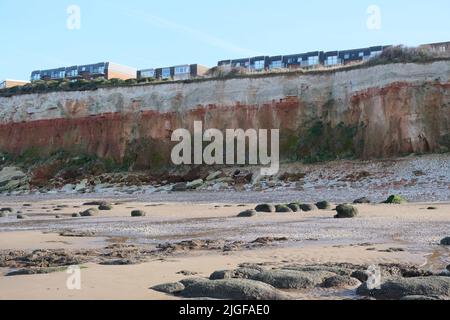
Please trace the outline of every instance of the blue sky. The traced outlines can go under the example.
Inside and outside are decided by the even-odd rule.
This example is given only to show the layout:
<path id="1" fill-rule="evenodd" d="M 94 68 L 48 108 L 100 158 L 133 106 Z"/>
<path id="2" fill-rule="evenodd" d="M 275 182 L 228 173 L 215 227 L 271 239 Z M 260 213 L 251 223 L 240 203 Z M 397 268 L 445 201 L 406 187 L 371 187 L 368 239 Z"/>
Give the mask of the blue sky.
<path id="1" fill-rule="evenodd" d="M 139 68 L 159 67 L 188 63 L 199 63 L 214 67 L 218 60 L 264 54 L 270 55 L 298 53 L 317 50 L 339 50 L 385 44 L 397 44 L 414 45 L 433 42 L 450 41 L 450 0 L 413 1 L 407 0 L 343 0 L 337 1 L 271 0 L 166 0 L 162 1 L 146 0 L 0 0 L 0 28 L 1 32 L 0 69 L 0 79 L 28 79 L 32 70 L 108 61 L 115 62 Z M 367 26 L 368 15 L 367 10 L 370 5 L 377 5 L 381 11 L 381 30 L 370 30 Z M 81 11 L 80 29 L 72 30 L 67 29 L 67 8 L 71 5 L 77 5 Z"/>

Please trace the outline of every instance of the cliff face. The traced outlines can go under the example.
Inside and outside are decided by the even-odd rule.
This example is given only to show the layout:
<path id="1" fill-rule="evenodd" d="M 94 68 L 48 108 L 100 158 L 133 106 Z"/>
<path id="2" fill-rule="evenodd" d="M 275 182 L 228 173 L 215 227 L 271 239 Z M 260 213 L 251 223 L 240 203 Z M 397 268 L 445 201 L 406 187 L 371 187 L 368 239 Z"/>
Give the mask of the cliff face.
<path id="1" fill-rule="evenodd" d="M 364 158 L 395 156 L 403 154 L 444 151 L 450 149 L 450 60 L 427 64 L 399 64 L 336 72 L 305 75 L 287 75 L 180 83 L 170 83 L 79 92 L 64 92 L 16 96 L 0 99 L 0 151 L 17 154 L 33 151 L 44 155 L 61 150 L 94 154 L 120 162 L 129 161 L 140 167 L 154 167 L 169 163 L 171 146 L 170 139 L 172 131 L 180 128 L 193 129 L 193 121 L 203 120 L 205 128 L 231 129 L 235 128 L 280 129 L 282 159 L 324 159 L 349 156 Z"/>

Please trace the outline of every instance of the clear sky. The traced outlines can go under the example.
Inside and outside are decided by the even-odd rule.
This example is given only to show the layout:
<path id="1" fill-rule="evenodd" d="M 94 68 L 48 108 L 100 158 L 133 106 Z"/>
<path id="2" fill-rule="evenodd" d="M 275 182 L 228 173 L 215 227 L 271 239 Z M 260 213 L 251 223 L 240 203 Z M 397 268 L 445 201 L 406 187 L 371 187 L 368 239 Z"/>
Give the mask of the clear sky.
<path id="1" fill-rule="evenodd" d="M 140 68 L 161 67 L 189 63 L 199 63 L 214 67 L 218 60 L 259 55 L 271 55 L 300 53 L 309 51 L 346 49 L 385 44 L 396 44 L 415 45 L 433 42 L 450 41 L 450 0 L 413 1 L 409 0 L 324 0 L 320 1 L 290 0 L 84 0 L 0 0 L 0 79 L 28 79 L 32 70 L 110 61 Z M 66 11 L 73 4 L 80 9 L 79 30 L 77 26 L 76 11 Z M 374 18 L 379 28 L 368 27 L 367 21 Z M 368 10 L 371 5 L 377 6 L 380 14 Z"/>

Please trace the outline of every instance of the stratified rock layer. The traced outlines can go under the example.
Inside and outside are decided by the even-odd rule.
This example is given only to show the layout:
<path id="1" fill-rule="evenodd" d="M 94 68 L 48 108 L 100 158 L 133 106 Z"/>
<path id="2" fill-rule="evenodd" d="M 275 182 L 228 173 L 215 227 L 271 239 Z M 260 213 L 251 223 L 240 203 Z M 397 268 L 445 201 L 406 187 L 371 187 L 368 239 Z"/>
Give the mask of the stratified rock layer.
<path id="1" fill-rule="evenodd" d="M 365 159 L 411 153 L 436 152 L 450 150 L 450 60 L 424 64 L 397 64 L 343 71 L 335 71 L 310 74 L 274 75 L 230 79 L 169 83 L 117 88 L 101 89 L 94 91 L 21 95 L 0 99 L 0 151 L 16 154 L 24 153 L 46 155 L 59 150 L 88 153 L 122 162 L 133 162 L 136 168 L 156 168 L 170 163 L 171 133 L 178 128 L 193 130 L 193 121 L 202 120 L 205 128 L 230 129 L 234 128 L 281 129 L 281 157 L 286 159 L 323 158 L 353 156 Z"/>

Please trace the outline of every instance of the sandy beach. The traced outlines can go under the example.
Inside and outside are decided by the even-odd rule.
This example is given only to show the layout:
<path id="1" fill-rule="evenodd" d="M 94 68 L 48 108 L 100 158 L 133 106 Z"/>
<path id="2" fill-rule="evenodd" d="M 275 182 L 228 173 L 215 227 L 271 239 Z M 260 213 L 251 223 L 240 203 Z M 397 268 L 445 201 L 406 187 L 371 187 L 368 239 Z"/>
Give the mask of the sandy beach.
<path id="1" fill-rule="evenodd" d="M 216 270 L 231 270 L 243 265 L 257 265 L 267 269 L 282 268 L 289 265 L 308 266 L 350 264 L 363 267 L 374 265 L 404 265 L 435 273 L 443 272 L 450 261 L 450 249 L 438 243 L 448 235 L 450 223 L 450 203 L 412 203 L 400 205 L 374 204 L 356 205 L 360 214 L 354 219 L 334 219 L 334 208 L 294 213 L 265 213 L 249 218 L 237 218 L 239 212 L 254 208 L 257 203 L 180 203 L 175 201 L 162 203 L 144 202 L 134 199 L 98 199 L 112 204 L 112 210 L 100 211 L 96 216 L 72 218 L 73 214 L 93 207 L 85 204 L 93 199 L 56 199 L 50 196 L 33 201 L 32 197 L 21 200 L 4 198 L 1 205 L 28 216 L 19 221 L 14 213 L 0 220 L 0 250 L 3 266 L 0 270 L 0 299 L 179 299 L 180 297 L 155 291 L 151 287 L 165 283 L 171 283 L 190 278 L 207 278 Z M 49 273 L 10 275 L 15 271 L 24 269 L 22 257 L 38 249 L 45 256 L 62 250 L 64 259 L 69 259 L 72 255 L 80 259 L 81 290 L 68 290 L 66 283 L 70 276 L 65 269 L 53 270 Z M 290 297 L 297 299 L 358 299 L 355 290 L 315 288 L 300 290 L 288 290 Z M 143 210 L 146 217 L 130 217 L 132 210 Z M 30 258 L 27 267 L 32 269 L 40 264 Z M 14 253 L 22 258 L 14 260 Z"/>

